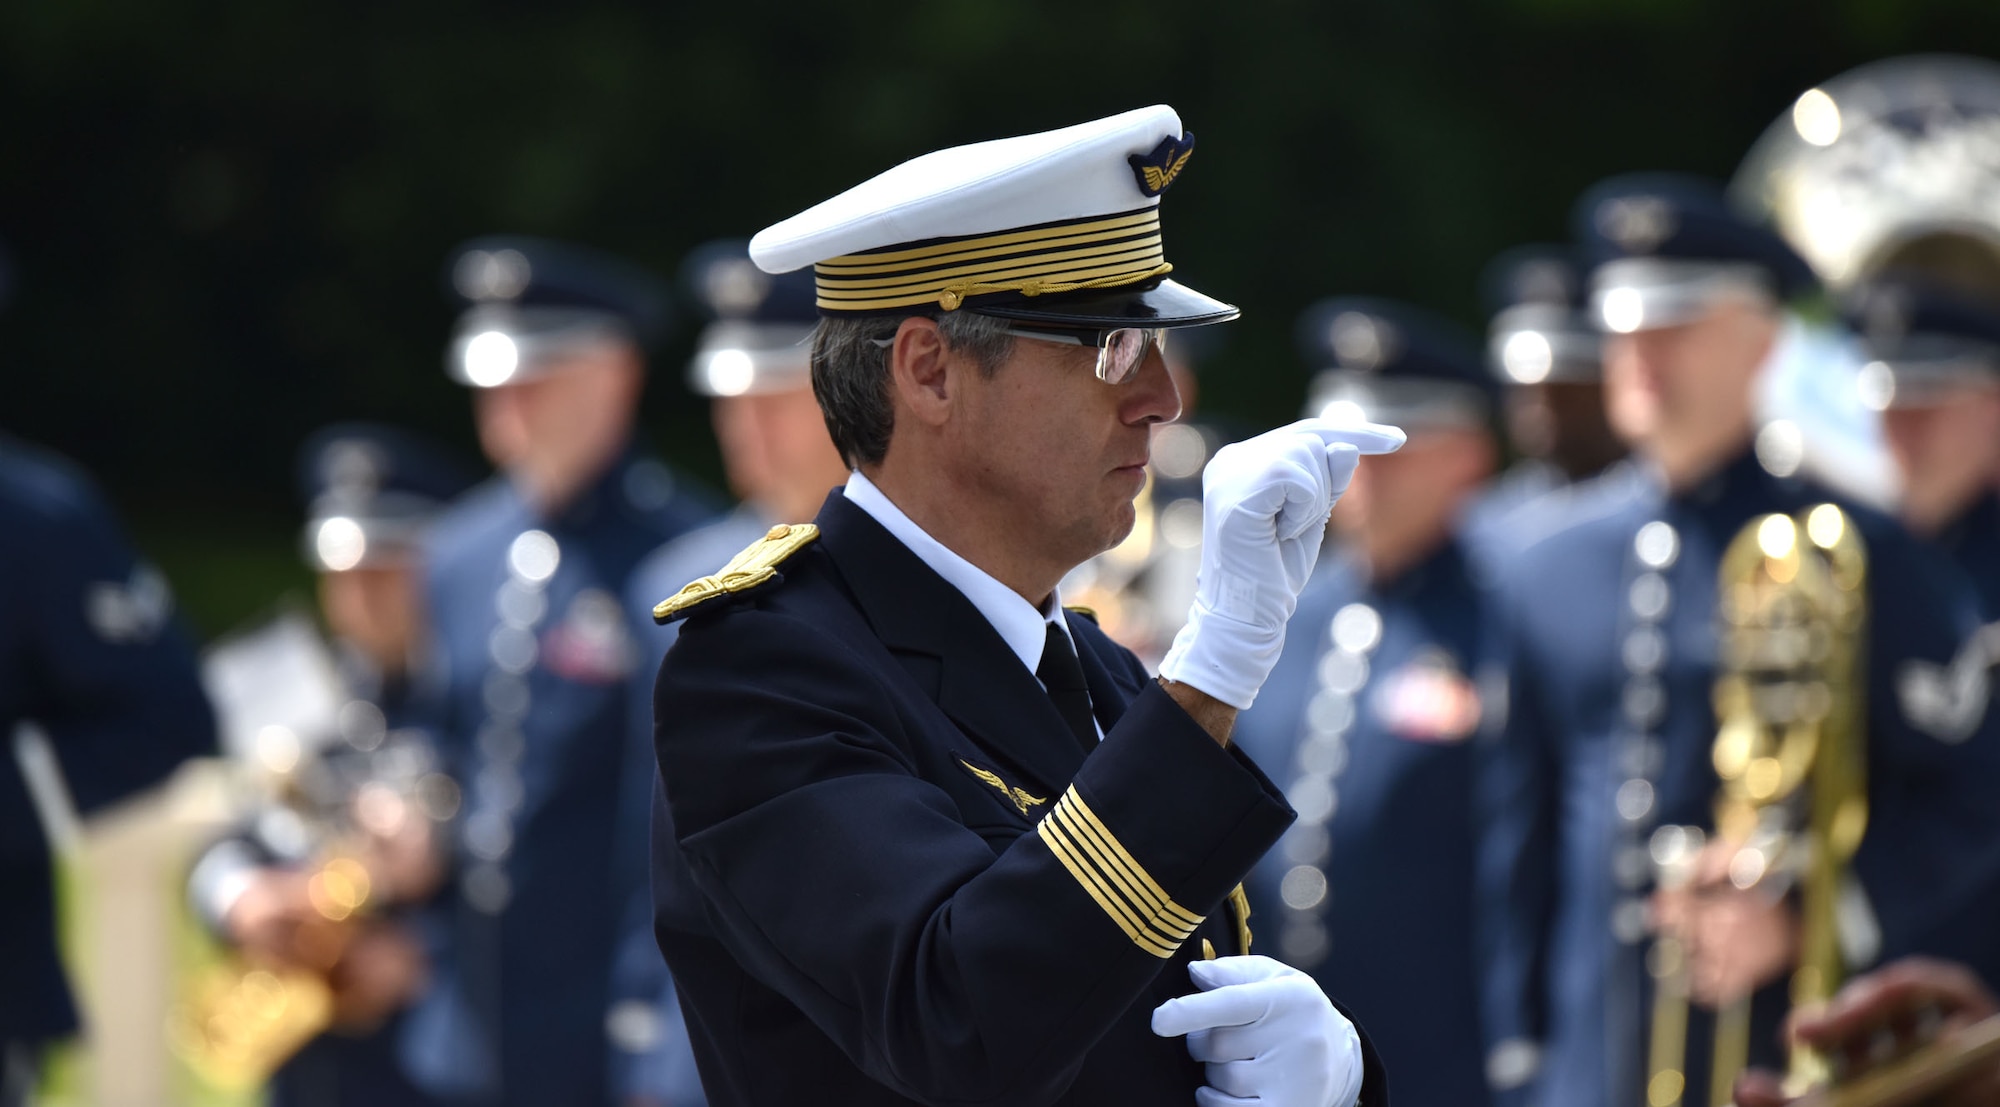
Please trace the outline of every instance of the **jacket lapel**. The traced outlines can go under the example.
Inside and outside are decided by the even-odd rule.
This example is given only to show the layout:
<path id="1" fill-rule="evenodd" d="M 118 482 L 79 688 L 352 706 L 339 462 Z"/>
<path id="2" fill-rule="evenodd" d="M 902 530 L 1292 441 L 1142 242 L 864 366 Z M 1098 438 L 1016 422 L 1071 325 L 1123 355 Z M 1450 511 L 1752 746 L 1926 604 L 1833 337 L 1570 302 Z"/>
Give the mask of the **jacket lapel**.
<path id="1" fill-rule="evenodd" d="M 1024 778 L 1015 782 L 1043 796 L 1061 793 L 1081 765 L 1082 753 L 1044 689 L 973 604 L 865 512 L 835 490 L 817 517 L 823 546 L 878 637 L 984 756 Z"/>

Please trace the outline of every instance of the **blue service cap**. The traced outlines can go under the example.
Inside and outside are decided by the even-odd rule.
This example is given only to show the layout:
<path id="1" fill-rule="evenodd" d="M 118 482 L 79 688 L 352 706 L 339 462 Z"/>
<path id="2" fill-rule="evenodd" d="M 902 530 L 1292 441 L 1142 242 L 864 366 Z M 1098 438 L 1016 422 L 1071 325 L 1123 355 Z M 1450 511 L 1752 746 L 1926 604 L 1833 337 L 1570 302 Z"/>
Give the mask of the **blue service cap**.
<path id="1" fill-rule="evenodd" d="M 1670 174 L 1636 174 L 1611 178 L 1586 191 L 1574 210 L 1574 230 L 1589 267 L 1593 316 L 1602 329 L 1619 334 L 1688 322 L 1720 298 L 1751 295 L 1780 304 L 1813 290 L 1816 281 L 1808 265 L 1772 230 L 1746 218 L 1729 205 L 1722 185 L 1702 178 Z"/>
<path id="2" fill-rule="evenodd" d="M 693 251 L 682 265 L 682 284 L 710 321 L 700 336 L 689 370 L 689 387 L 699 395 L 724 396 L 805 388 L 809 385 L 811 336 L 819 318 L 813 274 L 807 269 L 771 275 L 758 268 L 749 255 L 747 239 L 713 240 Z"/>
<path id="3" fill-rule="evenodd" d="M 1323 300 L 1307 308 L 1300 318 L 1297 336 L 1305 361 L 1319 370 L 1310 388 L 1305 416 L 1387 423 L 1413 429 L 1453 425 L 1488 426 L 1498 400 L 1498 384 L 1487 370 L 1473 338 L 1448 321 L 1410 305 L 1374 298 L 1341 297 Z"/>
<path id="4" fill-rule="evenodd" d="M 671 310 L 668 285 L 637 266 L 582 246 L 523 236 L 490 236 L 466 242 L 452 252 L 445 271 L 450 292 L 468 306 L 457 324 L 446 368 L 455 381 L 474 387 L 495 387 L 529 378 L 566 352 L 582 346 L 610 341 L 648 346 L 664 334 Z"/>
<path id="5" fill-rule="evenodd" d="M 306 562 L 319 571 L 339 571 L 407 559 L 426 526 L 445 505 L 473 484 L 473 473 L 445 449 L 400 429 L 371 423 L 345 423 L 325 427 L 310 436 L 300 450 L 298 466 L 301 496 L 309 505 L 303 544 Z"/>
<path id="6" fill-rule="evenodd" d="M 1602 378 L 1601 337 L 1588 311 L 1588 301 L 1581 269 L 1571 248 L 1539 244 L 1513 247 L 1489 262 L 1480 280 L 1482 298 L 1491 314 L 1488 336 L 1488 354 L 1491 370 L 1506 383 L 1525 385 L 1544 383 L 1594 383 Z"/>
<path id="7" fill-rule="evenodd" d="M 2000 306 L 1909 277 L 1883 277 L 1859 286 L 1841 305 L 1843 318 L 1859 338 L 1871 359 L 1856 378 L 1864 405 L 1876 410 L 1930 406 L 1947 401 L 1951 393 L 1963 387 L 2000 384 Z"/>

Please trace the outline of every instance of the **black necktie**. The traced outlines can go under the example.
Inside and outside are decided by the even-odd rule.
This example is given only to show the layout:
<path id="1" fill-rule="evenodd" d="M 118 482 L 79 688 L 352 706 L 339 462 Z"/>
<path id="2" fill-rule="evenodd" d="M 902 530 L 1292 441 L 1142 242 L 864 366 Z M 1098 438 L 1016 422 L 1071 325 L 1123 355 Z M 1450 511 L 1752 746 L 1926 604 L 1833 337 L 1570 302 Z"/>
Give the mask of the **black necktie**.
<path id="1" fill-rule="evenodd" d="M 1067 635 L 1051 621 L 1048 625 L 1043 653 L 1036 674 L 1074 736 L 1087 753 L 1099 743 L 1090 698 L 1082 668 Z"/>

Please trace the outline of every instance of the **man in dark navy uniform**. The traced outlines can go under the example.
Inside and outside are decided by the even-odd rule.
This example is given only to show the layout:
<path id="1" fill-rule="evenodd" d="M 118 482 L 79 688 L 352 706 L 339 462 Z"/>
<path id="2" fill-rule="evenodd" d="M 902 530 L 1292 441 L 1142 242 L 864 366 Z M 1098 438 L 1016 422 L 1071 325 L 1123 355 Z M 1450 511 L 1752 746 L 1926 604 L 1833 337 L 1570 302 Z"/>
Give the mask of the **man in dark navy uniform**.
<path id="1" fill-rule="evenodd" d="M 750 259 L 745 241 L 738 239 L 712 242 L 694 251 L 684 266 L 683 283 L 709 319 L 688 370 L 690 389 L 711 398 L 711 416 L 729 488 L 741 501 L 735 510 L 666 544 L 639 565 L 628 591 L 628 609 L 641 612 L 688 581 L 716 570 L 782 520 L 808 517 L 848 472 L 830 438 L 810 385 L 810 340 L 817 317 L 811 273 L 764 274 Z M 651 890 L 642 887 L 634 897 L 615 986 L 620 990 L 618 1019 L 653 1048 L 633 1051 L 615 1083 L 626 1100 L 698 1107 L 704 1100 L 679 1002 L 653 934 Z M 652 684 L 635 679 L 631 767 L 623 785 L 642 826 L 650 810 L 656 761 L 653 751 Z M 642 633 L 643 673 L 656 673 L 678 626 Z M 634 851 L 635 864 L 646 865 L 648 842 L 637 837 L 619 845 Z"/>
<path id="2" fill-rule="evenodd" d="M 1492 314 L 1488 332 L 1489 367 L 1503 385 L 1506 437 L 1519 458 L 1473 506 L 1471 525 L 1504 540 L 1511 512 L 1541 496 L 1596 476 L 1624 456 L 1626 448 L 1608 426 L 1603 402 L 1601 336 L 1589 317 L 1583 277 L 1570 250 L 1550 245 L 1528 245 L 1505 251 L 1489 264 L 1479 283 Z"/>
<path id="3" fill-rule="evenodd" d="M 1506 669 L 1505 712 L 1482 740 L 1477 821 L 1489 1067 L 1544 1104 L 1565 1105 L 1691 1100 L 1707 1095 L 1708 1010 L 1758 990 L 1750 1039 L 1753 1060 L 1773 1049 L 1800 925 L 1786 901 L 1760 884 L 1703 881 L 1691 894 L 1656 894 L 1654 865 L 1710 823 L 1719 785 L 1714 767 L 1718 565 L 1724 547 L 1764 512 L 1795 513 L 1829 497 L 1794 477 L 1800 453 L 1754 425 L 1752 391 L 1758 374 L 1795 336 L 1783 305 L 1812 287 L 1805 265 L 1773 234 L 1734 215 L 1715 186 L 1682 177 L 1630 177 L 1600 184 L 1578 206 L 1578 232 L 1594 259 L 1594 306 L 1604 329 L 1608 414 L 1642 463 L 1630 473 L 1523 518 L 1536 532 L 1501 570 L 1496 636 Z M 1968 863 L 1994 836 L 1997 737 L 1986 730 L 1960 741 L 1902 709 L 1893 682 L 1905 663 L 1946 661 L 1973 623 L 1951 569 L 1883 516 L 1851 509 L 1869 564 L 1866 705 L 1868 825 L 1841 901 L 1839 935 L 1849 969 L 1914 949 L 1971 878 Z M 1652 990 L 1644 963 L 1652 922 L 1662 911 L 1680 920 L 1683 934 L 1729 937 L 1696 942 L 1688 971 L 1696 1004 L 1685 1067 L 1648 1085 L 1643 1047 Z M 1696 868 L 1711 875 L 1729 869 L 1733 846 L 1711 846 Z"/>
<path id="4" fill-rule="evenodd" d="M 1156 329 L 1226 321 L 1236 310 L 1164 278 L 1157 199 L 1186 166 L 1193 143 L 1170 108 L 1155 106 L 1062 130 L 934 152 L 760 233 L 750 253 L 769 272 L 813 267 L 823 320 L 813 348 L 813 381 L 832 437 L 855 470 L 811 524 L 779 525 L 726 566 L 661 602 L 655 617 L 689 619 L 662 668 L 655 697 L 662 796 L 653 843 L 659 943 L 676 977 L 710 1103 L 1292 1104 L 1335 1107 L 1385 1098 L 1381 1072 L 1310 976 L 1247 951 L 1245 920 L 1229 894 L 1292 817 L 1277 791 L 1227 739 L 1237 711 L 1251 703 L 1282 646 L 1285 622 L 1319 548 L 1327 513 L 1359 458 L 1401 442 L 1393 429 L 1306 421 L 1224 449 L 1207 468 L 1203 566 L 1194 609 L 1157 682 L 1088 621 L 1059 607 L 1058 580 L 1132 527 L 1152 427 L 1178 413 Z"/>
<path id="5" fill-rule="evenodd" d="M 1942 546 L 1973 579 L 1985 623 L 2000 622 L 2000 306 L 1991 301 L 2000 289 L 1981 297 L 1914 274 L 1886 276 L 1866 285 L 1846 301 L 1843 312 L 1871 359 L 1859 378 L 1864 402 L 1883 413 L 1885 438 L 1900 475 L 1898 513 L 1910 530 Z"/>
<path id="6" fill-rule="evenodd" d="M 161 781 L 181 761 L 212 752 L 215 742 L 213 717 L 201 688 L 189 640 L 175 620 L 165 577 L 135 556 L 102 497 L 83 474 L 64 460 L 0 435 L 0 734 L 7 742 L 0 764 L 0 1106 L 27 1102 L 45 1046 L 78 1030 L 78 1017 L 57 952 L 51 850 L 43 819 L 96 810 Z M 21 765 L 38 764 L 48 771 L 32 782 Z M 7 283 L 0 262 L 0 291 Z"/>
<path id="7" fill-rule="evenodd" d="M 335 641 L 338 678 L 328 732 L 298 735 L 304 749 L 274 783 L 271 796 L 200 856 L 190 875 L 190 902 L 215 932 L 256 963 L 281 965 L 325 979 L 332 996 L 332 1026 L 286 1061 L 270 1080 L 271 1101 L 284 1107 L 387 1106 L 432 1103 L 403 1073 L 394 1048 L 404 1009 L 422 985 L 426 958 L 421 935 L 408 925 L 407 908 L 430 897 L 438 886 L 437 828 L 457 810 L 457 787 L 436 770 L 435 727 L 441 694 L 424 619 L 422 541 L 437 513 L 471 484 L 469 472 L 441 448 L 392 427 L 341 423 L 314 434 L 301 450 L 301 475 L 309 510 L 303 551 L 318 576 L 320 611 Z M 351 915 L 343 902 L 330 918 L 311 892 L 311 880 L 328 862 L 361 864 L 368 876 L 365 913 Z M 282 636 L 254 635 L 210 655 L 211 686 L 225 689 L 239 682 L 215 670 L 244 648 L 261 653 L 282 648 Z M 249 665 L 272 663 L 252 654 Z M 228 699 L 217 694 L 227 719 Z"/>
<path id="8" fill-rule="evenodd" d="M 433 920 L 446 936 L 433 966 L 433 984 L 409 1015 L 401 1045 L 412 1075 L 428 1092 L 457 1103 L 605 1103 L 621 1042 L 610 1015 L 618 920 L 643 876 L 618 844 L 644 835 L 643 825 L 620 829 L 620 790 L 637 662 L 636 615 L 621 602 L 632 570 L 646 554 L 709 516 L 705 503 L 633 440 L 637 405 L 645 380 L 644 349 L 665 323 L 665 284 L 622 262 L 580 247 L 534 239 L 494 237 L 462 246 L 448 267 L 453 291 L 466 302 L 447 364 L 452 376 L 472 389 L 481 446 L 503 474 L 462 499 L 434 527 L 426 589 L 449 683 L 441 739 L 448 770 L 464 789 L 448 887 Z"/>
<path id="9" fill-rule="evenodd" d="M 1300 818 L 1258 866 L 1248 887 L 1259 936 L 1283 960 L 1311 973 L 1364 1020 L 1405 1103 L 1478 1106 L 1486 1100 L 1472 952 L 1471 750 L 1481 706 L 1472 678 L 1479 653 L 1482 602 L 1458 517 L 1495 472 L 1499 387 L 1469 336 L 1418 309 L 1386 301 L 1346 298 L 1315 304 L 1301 320 L 1300 342 L 1319 373 L 1305 414 L 1393 423 L 1410 436 L 1401 451 L 1363 465 L 1332 517 L 1339 555 L 1324 556 L 1293 615 L 1284 651 L 1255 707 L 1241 715 L 1234 740 L 1281 784 Z"/>
<path id="10" fill-rule="evenodd" d="M 1949 286 L 1935 276 L 1906 271 L 1888 273 L 1864 285 L 1844 301 L 1843 313 L 1870 358 L 1859 379 L 1864 404 L 1882 412 L 1885 441 L 1900 473 L 1897 513 L 1912 531 L 1938 546 L 1965 575 L 1980 625 L 1945 666 L 1913 660 L 1900 668 L 1896 685 L 1903 711 L 1947 736 L 1970 736 L 1992 712 L 1993 684 L 2000 671 L 2000 312 L 1991 291 Z M 2000 842 L 1995 840 L 1987 878 L 1969 903 L 1948 913 L 1925 949 L 1966 961 L 1993 989 L 2000 986 Z"/>

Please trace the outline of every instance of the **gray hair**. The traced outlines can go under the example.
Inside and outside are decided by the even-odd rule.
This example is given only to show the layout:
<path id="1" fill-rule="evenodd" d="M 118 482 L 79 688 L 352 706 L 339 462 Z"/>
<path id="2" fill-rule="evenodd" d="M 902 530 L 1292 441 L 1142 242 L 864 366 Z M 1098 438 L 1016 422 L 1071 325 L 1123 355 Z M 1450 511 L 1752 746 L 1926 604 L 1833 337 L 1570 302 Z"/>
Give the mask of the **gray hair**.
<path id="1" fill-rule="evenodd" d="M 873 316 L 848 319 L 822 317 L 812 337 L 811 382 L 833 443 L 850 466 L 860 467 L 879 463 L 886 455 L 893 429 L 893 407 L 890 392 L 891 349 L 882 343 L 894 336 L 904 316 Z M 952 311 L 935 317 L 946 347 L 951 351 L 969 353 L 984 376 L 991 376 L 1011 352 L 1013 338 L 1006 333 L 1007 321 L 966 311 Z"/>

